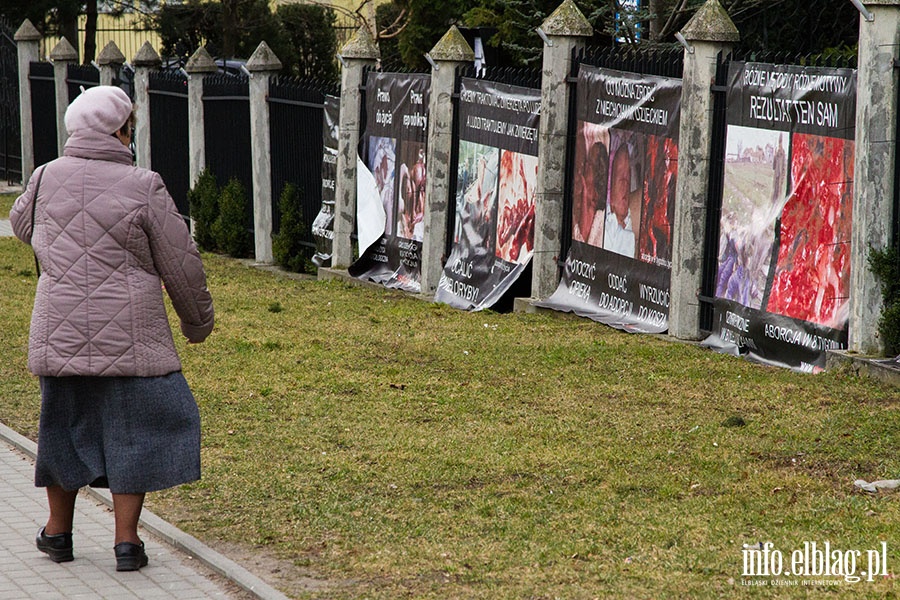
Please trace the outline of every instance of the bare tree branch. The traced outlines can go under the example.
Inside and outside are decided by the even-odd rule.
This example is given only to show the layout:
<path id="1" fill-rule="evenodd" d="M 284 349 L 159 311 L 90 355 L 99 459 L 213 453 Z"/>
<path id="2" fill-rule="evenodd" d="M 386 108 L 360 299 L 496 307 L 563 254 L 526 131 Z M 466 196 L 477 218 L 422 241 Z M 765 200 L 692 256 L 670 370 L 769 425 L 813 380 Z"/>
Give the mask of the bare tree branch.
<path id="1" fill-rule="evenodd" d="M 407 9 L 405 8 L 400 11 L 397 17 L 392 23 L 381 30 L 378 35 L 378 39 L 389 39 L 397 36 L 405 29 L 409 22 L 409 18 L 401 23 L 401 21 L 407 16 Z"/>
<path id="2" fill-rule="evenodd" d="M 671 31 L 682 14 L 686 12 L 688 0 L 679 0 L 678 3 L 672 11 L 663 27 L 661 28 L 658 36 L 660 40 L 664 39 L 669 36 Z"/>

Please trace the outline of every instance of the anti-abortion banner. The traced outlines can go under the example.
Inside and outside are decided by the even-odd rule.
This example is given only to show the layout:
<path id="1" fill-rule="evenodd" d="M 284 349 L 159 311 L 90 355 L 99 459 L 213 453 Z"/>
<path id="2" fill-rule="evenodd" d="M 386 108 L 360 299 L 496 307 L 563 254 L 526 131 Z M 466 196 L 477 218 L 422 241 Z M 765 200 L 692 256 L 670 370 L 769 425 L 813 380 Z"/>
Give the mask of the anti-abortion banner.
<path id="1" fill-rule="evenodd" d="M 559 286 L 551 296 L 537 305 L 587 317 L 628 331 L 660 333 L 667 330 L 671 265 L 672 226 L 677 176 L 679 123 L 682 80 L 608 70 L 582 65 L 577 84 L 576 108 L 578 117 L 574 156 L 572 219 L 572 240 Z"/>
<path id="2" fill-rule="evenodd" d="M 727 101 L 727 130 L 723 200 L 721 216 L 713 334 L 703 343 L 720 351 L 746 355 L 755 360 L 813 373 L 825 368 L 825 350 L 846 348 L 849 305 L 850 251 L 855 124 L 856 72 L 851 69 L 820 68 L 737 62 L 730 65 Z"/>
<path id="3" fill-rule="evenodd" d="M 340 99 L 334 96 L 326 95 L 324 99 L 323 126 L 322 189 L 322 206 L 312 225 L 312 232 L 316 247 L 316 251 L 311 260 L 318 267 L 330 267 L 332 253 L 335 198 L 336 165 L 338 150 Z"/>
<path id="4" fill-rule="evenodd" d="M 435 294 L 435 300 L 466 310 L 480 310 L 494 305 L 520 276 L 533 255 L 534 235 L 535 187 L 537 180 L 538 121 L 540 110 L 540 90 L 475 79 L 464 78 L 461 82 L 459 105 L 459 139 L 455 231 L 452 248 Z"/>
<path id="5" fill-rule="evenodd" d="M 371 280 L 389 287 L 414 292 L 420 292 L 421 255 L 424 227 L 427 125 L 430 77 L 423 74 L 369 73 L 366 87 L 366 130 L 364 136 L 365 164 L 373 175 L 385 216 L 384 234 L 379 241 L 364 251 L 359 259 L 348 270 L 354 277 Z M 360 196 L 358 201 L 364 201 L 366 197 Z"/>

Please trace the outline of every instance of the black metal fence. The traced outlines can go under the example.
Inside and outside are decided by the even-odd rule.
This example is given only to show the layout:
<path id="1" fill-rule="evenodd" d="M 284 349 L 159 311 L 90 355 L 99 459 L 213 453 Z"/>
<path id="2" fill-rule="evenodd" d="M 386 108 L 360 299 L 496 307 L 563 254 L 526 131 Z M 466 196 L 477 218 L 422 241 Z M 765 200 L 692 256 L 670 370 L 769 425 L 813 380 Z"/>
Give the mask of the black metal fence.
<path id="1" fill-rule="evenodd" d="M 68 99 L 70 103 L 81 93 L 82 88 L 86 89 L 100 85 L 100 77 L 99 70 L 92 65 L 83 65 L 69 64 L 67 71 L 67 77 Z"/>
<path id="2" fill-rule="evenodd" d="M 242 185 L 248 198 L 252 193 L 252 162 L 250 129 L 249 78 L 215 74 L 204 78 L 203 98 L 206 166 L 216 178 L 219 186 L 225 186 L 232 178 L 236 178 Z M 248 201 L 246 208 L 249 223 L 253 218 L 253 204 Z"/>
<path id="3" fill-rule="evenodd" d="M 590 46 L 581 48 L 576 48 L 573 52 L 573 67 L 582 64 L 628 72 L 664 77 L 683 78 L 683 50 L 681 46 L 649 48 L 624 48 L 620 46 Z"/>
<path id="4" fill-rule="evenodd" d="M 21 144 L 17 47 L 13 38 L 14 32 L 4 21 L 0 20 L 0 178 L 4 178 L 9 183 L 20 182 L 22 173 L 21 154 Z"/>
<path id="5" fill-rule="evenodd" d="M 29 79 L 31 90 L 32 112 L 32 129 L 34 148 L 34 167 L 40 166 L 58 157 L 54 72 L 53 65 L 47 62 L 31 62 L 30 66 Z"/>
<path id="6" fill-rule="evenodd" d="M 190 184 L 189 163 L 187 78 L 179 72 L 151 71 L 149 79 L 149 94 L 151 130 L 151 165 L 153 170 L 160 174 L 180 213 L 185 216 L 189 215 L 189 205 L 187 196 Z"/>
<path id="7" fill-rule="evenodd" d="M 321 208 L 322 192 L 323 120 L 325 95 L 339 96 L 339 87 L 333 84 L 312 80 L 273 77 L 270 82 L 268 102 L 269 112 L 273 231 L 280 231 L 281 215 L 279 200 L 286 185 L 290 183 L 297 187 L 301 202 L 303 217 L 307 226 L 302 245 L 315 249 L 315 244 L 310 226 Z"/>

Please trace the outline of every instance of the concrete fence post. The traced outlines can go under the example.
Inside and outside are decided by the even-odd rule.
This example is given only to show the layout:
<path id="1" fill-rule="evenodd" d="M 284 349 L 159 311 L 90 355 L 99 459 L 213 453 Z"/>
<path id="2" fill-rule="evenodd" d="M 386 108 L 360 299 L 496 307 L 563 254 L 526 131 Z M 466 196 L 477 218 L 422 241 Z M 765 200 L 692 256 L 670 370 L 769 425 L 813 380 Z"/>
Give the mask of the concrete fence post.
<path id="1" fill-rule="evenodd" d="M 201 46 L 190 58 L 185 66 L 185 70 L 188 74 L 188 121 L 189 175 L 190 187 L 192 188 L 206 165 L 205 152 L 205 137 L 203 99 L 203 79 L 205 75 L 217 72 L 216 65 L 206 48 Z"/>
<path id="2" fill-rule="evenodd" d="M 713 110 L 711 86 L 715 81 L 718 54 L 730 52 L 734 43 L 739 42 L 739 32 L 726 12 L 717 0 L 707 0 L 681 32 L 689 46 L 684 53 L 683 84 L 679 137 L 678 175 L 676 187 L 675 213 L 672 228 L 673 241 L 669 317 L 669 332 L 673 337 L 691 340 L 701 338 L 698 294 L 701 290 L 709 184 Z"/>
<path id="3" fill-rule="evenodd" d="M 354 261 L 351 238 L 355 222 L 357 183 L 357 165 L 361 101 L 360 87 L 362 83 L 363 72 L 366 66 L 373 66 L 380 55 L 378 48 L 370 32 L 365 26 L 361 26 L 353 38 L 343 48 L 339 56 L 342 65 L 338 151 L 336 167 L 337 174 L 335 194 L 335 216 L 333 226 L 333 242 L 332 269 L 345 269 Z"/>
<path id="4" fill-rule="evenodd" d="M 17 44 L 17 51 L 20 117 L 22 177 L 23 185 L 28 181 L 35 168 L 34 159 L 34 140 L 32 126 L 32 108 L 31 89 L 29 77 L 30 71 L 30 64 L 39 60 L 41 34 L 37 30 L 30 21 L 25 19 L 13 37 Z"/>
<path id="5" fill-rule="evenodd" d="M 450 172 L 455 104 L 453 100 L 457 67 L 474 61 L 474 52 L 456 26 L 452 26 L 428 54 L 433 64 L 431 74 L 427 142 L 426 183 L 426 201 L 424 211 L 424 236 L 422 248 L 421 288 L 422 294 L 433 294 L 437 288 L 443 268 L 449 204 L 454 201 L 450 187 L 451 176 Z"/>
<path id="6" fill-rule="evenodd" d="M 50 53 L 50 59 L 53 63 L 55 89 L 58 155 L 62 156 L 65 144 L 68 138 L 68 134 L 65 127 L 64 118 L 66 110 L 69 104 L 68 85 L 67 79 L 69 65 L 77 62 L 78 56 L 76 51 L 67 39 L 63 36 Z"/>
<path id="7" fill-rule="evenodd" d="M 263 40 L 258 46 L 246 64 L 246 69 L 250 72 L 249 87 L 251 150 L 255 253 L 255 259 L 258 264 L 271 264 L 273 260 L 272 239 L 272 199 L 269 109 L 268 100 L 270 77 L 282 68 L 282 63 Z"/>
<path id="8" fill-rule="evenodd" d="M 878 332 L 878 323 L 883 307 L 880 282 L 876 280 L 868 264 L 869 249 L 883 250 L 892 243 L 892 228 L 896 218 L 893 207 L 895 199 L 898 104 L 898 72 L 895 66 L 900 46 L 900 0 L 864 0 L 866 9 L 871 13 L 872 21 L 860 16 L 858 51 L 858 67 L 851 247 L 850 286 L 849 350 L 871 355 L 883 353 L 883 341 Z"/>
<path id="9" fill-rule="evenodd" d="M 572 52 L 581 39 L 593 36 L 593 28 L 572 0 L 565 0 L 542 24 L 539 31 L 544 39 L 541 92 L 541 110 L 539 124 L 538 171 L 535 195 L 535 231 L 531 298 L 536 299 L 546 298 L 556 290 L 559 280 L 558 262 L 562 251 L 561 244 L 565 183 L 565 172 L 569 115 L 569 86 L 567 79 L 572 71 Z"/>
<path id="10" fill-rule="evenodd" d="M 144 43 L 134 57 L 132 63 L 135 69 L 134 80 L 134 100 L 136 116 L 135 135 L 136 165 L 143 168 L 151 169 L 151 120 L 149 86 L 150 69 L 158 67 L 161 61 L 159 56 L 148 41 Z"/>
<path id="11" fill-rule="evenodd" d="M 113 85 L 126 59 L 114 41 L 110 40 L 102 50 L 97 58 L 100 74 L 100 85 Z"/>

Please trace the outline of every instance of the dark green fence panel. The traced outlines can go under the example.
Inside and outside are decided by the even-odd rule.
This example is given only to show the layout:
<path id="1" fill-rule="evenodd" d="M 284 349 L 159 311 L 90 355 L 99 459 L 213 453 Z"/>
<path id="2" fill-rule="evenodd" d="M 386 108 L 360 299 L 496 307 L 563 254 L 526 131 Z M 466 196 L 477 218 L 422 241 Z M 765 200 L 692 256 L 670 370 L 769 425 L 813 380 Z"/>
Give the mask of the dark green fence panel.
<path id="1" fill-rule="evenodd" d="M 186 216 L 190 215 L 187 195 L 190 186 L 189 175 L 188 108 L 187 79 L 182 73 L 176 72 L 157 71 L 150 73 L 149 84 L 151 135 L 151 168 L 161 175 L 180 213 Z"/>

